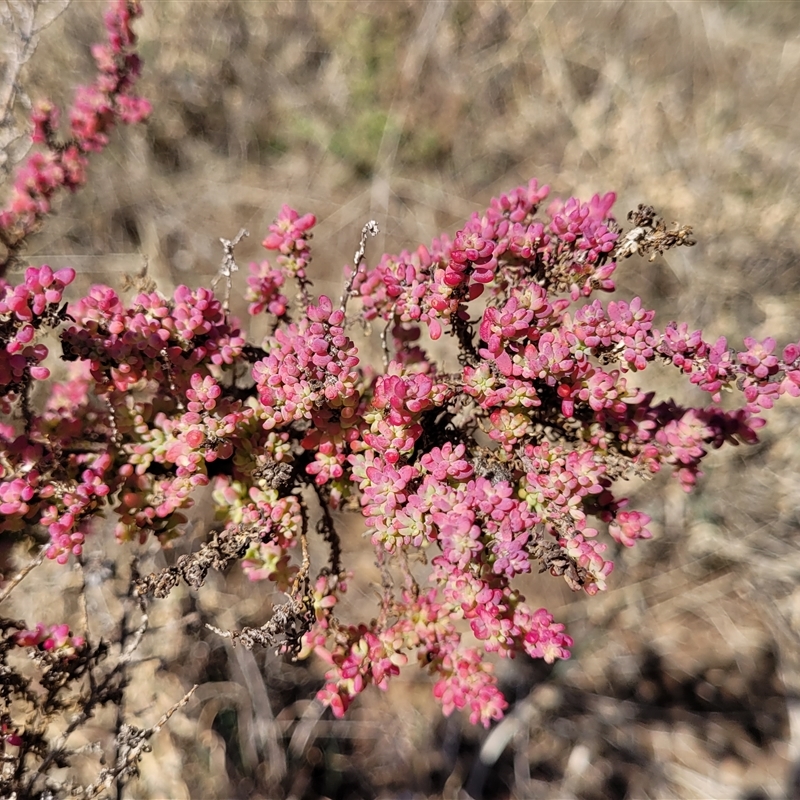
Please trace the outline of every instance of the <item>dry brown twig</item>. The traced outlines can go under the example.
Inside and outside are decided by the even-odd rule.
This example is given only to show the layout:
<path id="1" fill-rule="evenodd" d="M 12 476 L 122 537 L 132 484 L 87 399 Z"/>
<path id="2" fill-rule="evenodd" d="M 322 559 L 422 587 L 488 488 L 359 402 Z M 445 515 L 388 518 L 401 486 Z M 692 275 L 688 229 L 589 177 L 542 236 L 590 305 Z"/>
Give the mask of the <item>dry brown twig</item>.
<path id="1" fill-rule="evenodd" d="M 348 279 L 342 294 L 340 304 L 340 311 L 344 314 L 349 299 L 353 294 L 353 286 L 355 279 L 359 272 L 365 257 L 367 238 L 376 236 L 379 232 L 379 228 L 376 220 L 369 220 L 362 229 L 359 246 L 354 255 L 353 260 L 353 269 Z"/>
<path id="2" fill-rule="evenodd" d="M 629 212 L 628 218 L 635 226 L 622 236 L 615 248 L 614 253 L 617 258 L 627 258 L 635 254 L 648 257 L 650 263 L 671 248 L 681 246 L 694 246 L 697 242 L 692 238 L 693 230 L 691 226 L 681 226 L 677 223 L 673 223 L 673 227 L 669 230 L 663 218 L 657 216 L 653 207 L 640 204 L 636 211 Z"/>
<path id="3" fill-rule="evenodd" d="M 12 578 L 8 582 L 4 588 L 0 592 L 0 603 L 4 602 L 10 595 L 13 590 L 33 569 L 42 564 L 45 558 L 47 549 L 46 547 L 42 547 L 37 555 L 29 564 L 24 567 Z"/>
<path id="4" fill-rule="evenodd" d="M 223 257 L 218 274 L 211 283 L 212 292 L 223 278 L 225 281 L 225 291 L 223 303 L 223 308 L 227 310 L 229 305 L 230 294 L 232 283 L 232 274 L 238 271 L 239 267 L 234 258 L 234 249 L 242 240 L 250 235 L 246 229 L 242 228 L 231 241 L 220 236 L 220 241 L 223 247 Z"/>
<path id="5" fill-rule="evenodd" d="M 133 776 L 138 772 L 137 764 L 142 755 L 150 749 L 148 743 L 152 736 L 159 732 L 176 712 L 187 704 L 198 687 L 196 683 L 183 697 L 162 715 L 155 725 L 143 730 L 130 725 L 124 724 L 116 738 L 115 745 L 118 754 L 115 767 L 102 769 L 98 779 L 75 796 L 88 800 L 97 797 L 115 783 L 126 777 Z"/>
<path id="6" fill-rule="evenodd" d="M 158 598 L 165 598 L 182 578 L 186 583 L 195 588 L 202 586 L 210 569 L 222 570 L 232 561 L 242 557 L 250 546 L 261 538 L 263 532 L 257 527 L 253 526 L 239 525 L 235 531 L 226 530 L 215 534 L 195 553 L 182 555 L 174 566 L 165 568 L 161 572 L 138 578 L 135 583 L 134 592 L 140 597 L 152 595 Z"/>

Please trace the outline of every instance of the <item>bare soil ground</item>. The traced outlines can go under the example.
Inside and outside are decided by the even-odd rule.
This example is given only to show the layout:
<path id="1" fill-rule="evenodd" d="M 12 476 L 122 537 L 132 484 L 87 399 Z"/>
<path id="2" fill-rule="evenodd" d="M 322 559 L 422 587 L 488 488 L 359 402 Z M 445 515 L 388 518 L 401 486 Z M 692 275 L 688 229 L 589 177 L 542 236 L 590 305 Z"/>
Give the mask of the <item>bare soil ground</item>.
<path id="1" fill-rule="evenodd" d="M 639 203 L 651 203 L 668 219 L 694 225 L 698 245 L 653 263 L 627 261 L 618 272 L 619 292 L 657 307 L 661 324 L 675 317 L 738 345 L 744 335 L 777 337 L 780 346 L 800 335 L 800 3 L 787 2 L 570 2 L 370 1 L 360 2 L 149 1 L 139 28 L 145 67 L 141 90 L 155 104 L 151 123 L 118 133 L 110 150 L 95 161 L 88 188 L 59 204 L 58 215 L 31 244 L 30 262 L 78 268 L 77 292 L 98 281 L 121 288 L 125 275 L 140 271 L 145 257 L 163 292 L 180 283 L 209 285 L 222 258 L 218 239 L 245 227 L 253 234 L 239 250 L 242 261 L 261 258 L 258 242 L 284 201 L 318 216 L 314 266 L 317 291 L 336 292 L 364 221 L 375 218 L 383 231 L 368 252 L 396 251 L 450 231 L 494 194 L 536 176 L 562 195 L 617 191 L 619 220 Z M 204 629 L 206 621 L 225 628 L 264 622 L 273 599 L 267 586 L 248 584 L 237 571 L 215 579 L 196 595 L 183 591 L 156 605 L 128 710 L 130 717 L 150 724 L 193 683 L 201 684 L 193 702 L 161 733 L 126 798 L 618 798 L 776 798 L 800 796 L 792 775 L 800 757 L 800 551 L 800 404 L 788 402 L 771 414 L 760 445 L 714 454 L 698 491 L 689 497 L 668 477 L 629 487 L 633 504 L 655 518 L 655 538 L 619 555 L 608 593 L 593 599 L 574 594 L 548 575 L 531 580 L 527 591 L 567 624 L 576 642 L 573 658 L 552 668 L 520 658 L 499 668 L 512 710 L 489 733 L 441 716 L 425 676 L 409 669 L 386 694 L 368 692 L 340 722 L 310 702 L 321 681 L 318 664 L 289 665 L 268 654 L 233 648 Z M 100 37 L 99 4 L 75 2 L 47 31 L 21 79 L 29 94 L 65 101 L 76 76 L 91 74 L 89 45 Z M 98 581 L 90 597 L 94 635 L 112 636 L 131 553 L 98 533 L 90 547 Z M 16 596 L 18 613 L 55 621 L 76 610 L 76 578 L 69 570 L 47 563 Z M 374 601 L 372 555 L 356 521 L 344 541 L 357 575 L 349 612 L 356 615 Z M 168 554 L 145 544 L 143 571 L 193 546 L 188 539 Z M 664 374 L 647 384 L 665 396 L 694 400 Z M 208 507 L 199 504 L 195 537 L 205 532 Z M 102 717 L 87 738 L 108 736 Z"/>

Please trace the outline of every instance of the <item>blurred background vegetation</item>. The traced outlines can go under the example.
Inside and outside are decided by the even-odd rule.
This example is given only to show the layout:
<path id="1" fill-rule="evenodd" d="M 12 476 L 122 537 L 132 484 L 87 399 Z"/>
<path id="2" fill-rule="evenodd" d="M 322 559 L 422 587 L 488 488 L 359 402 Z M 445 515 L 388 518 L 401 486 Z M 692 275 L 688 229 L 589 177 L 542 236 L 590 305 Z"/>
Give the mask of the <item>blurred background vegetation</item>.
<path id="1" fill-rule="evenodd" d="M 246 226 L 253 235 L 236 250 L 240 263 L 263 258 L 259 242 L 283 202 L 317 215 L 313 271 L 318 292 L 336 292 L 364 221 L 375 218 L 383 233 L 369 245 L 368 257 L 428 241 L 442 230 L 451 233 L 495 194 L 537 177 L 564 197 L 616 190 L 618 220 L 639 203 L 652 203 L 667 220 L 693 225 L 698 244 L 651 263 L 626 261 L 617 272 L 621 297 L 639 296 L 658 310 L 657 325 L 677 318 L 737 346 L 745 335 L 777 337 L 780 347 L 800 335 L 800 2 L 552 1 L 178 1 L 148 2 L 138 27 L 145 66 L 140 89 L 155 105 L 148 125 L 116 132 L 110 150 L 93 162 L 90 185 L 58 203 L 58 214 L 30 244 L 29 261 L 78 269 L 76 293 L 99 281 L 118 288 L 145 263 L 163 293 L 180 283 L 208 286 L 221 260 L 219 240 Z M 568 625 L 576 643 L 573 659 L 553 668 L 521 659 L 498 666 L 512 713 L 488 734 L 459 717 L 443 720 L 424 676 L 411 668 L 385 694 L 370 692 L 340 722 L 310 703 L 322 675 L 318 665 L 287 665 L 269 654 L 234 649 L 202 628 L 206 621 L 228 628 L 265 621 L 272 598 L 268 587 L 247 584 L 237 572 L 212 580 L 197 596 L 185 591 L 157 604 L 127 713 L 151 723 L 194 682 L 202 684 L 193 702 L 161 733 L 127 797 L 368 798 L 778 798 L 793 794 L 791 772 L 800 754 L 800 606 L 798 402 L 773 411 L 759 446 L 713 454 L 700 489 L 690 498 L 668 477 L 629 487 L 632 503 L 654 517 L 655 539 L 619 555 L 609 591 L 602 597 L 575 596 L 547 575 L 530 579 L 524 589 Z M 101 38 L 100 2 L 75 2 L 46 31 L 20 79 L 29 95 L 67 103 L 74 83 L 93 74 L 89 46 Z M 98 579 L 92 610 L 97 635 L 111 635 L 131 551 L 99 536 L 91 541 Z M 38 602 L 53 623 L 76 606 L 76 576 L 48 563 L 36 585 L 48 591 L 17 593 L 18 612 L 32 618 Z M 357 573 L 348 613 L 371 615 L 376 569 L 356 524 L 344 544 Z M 644 382 L 665 397 L 704 402 L 665 372 Z M 169 554 L 145 544 L 145 570 L 193 546 L 190 536 Z M 207 530 L 209 507 L 201 502 L 195 515 L 195 536 Z M 243 313 L 244 276 L 239 275 L 234 308 Z M 108 736 L 101 717 L 89 738 Z"/>

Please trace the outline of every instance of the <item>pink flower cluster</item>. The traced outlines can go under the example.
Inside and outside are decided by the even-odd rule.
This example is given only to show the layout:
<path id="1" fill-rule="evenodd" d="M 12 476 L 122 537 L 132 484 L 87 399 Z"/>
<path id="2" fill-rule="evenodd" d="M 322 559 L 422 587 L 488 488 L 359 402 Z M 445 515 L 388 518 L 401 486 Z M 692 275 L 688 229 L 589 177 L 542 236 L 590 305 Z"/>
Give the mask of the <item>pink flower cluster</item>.
<path id="1" fill-rule="evenodd" d="M 359 398 L 356 384 L 359 378 L 356 368 L 358 361 L 354 344 L 343 332 L 344 314 L 339 310 L 334 310 L 330 299 L 323 295 L 317 305 L 308 306 L 304 320 L 297 324 L 292 323 L 263 342 L 268 355 L 253 366 L 253 377 L 257 385 L 265 430 L 313 417 L 316 410 L 326 406 L 336 409 L 342 421 L 352 417 Z"/>
<path id="2" fill-rule="evenodd" d="M 141 68 L 140 60 L 135 51 L 136 38 L 130 25 L 142 13 L 138 0 L 114 0 L 104 19 L 109 41 L 91 48 L 99 74 L 92 85 L 78 87 L 70 114 L 70 138 L 65 142 L 58 142 L 59 110 L 50 102 L 37 104 L 32 115 L 33 129 L 32 140 L 46 148 L 44 152 L 34 152 L 16 175 L 9 204 L 0 213 L 0 240 L 12 255 L 22 247 L 26 237 L 36 229 L 43 217 L 49 213 L 53 196 L 62 188 L 74 191 L 86 182 L 87 153 L 102 151 L 108 142 L 108 136 L 117 121 L 131 125 L 146 119 L 151 109 L 149 102 L 133 93 L 133 88 Z"/>
<path id="3" fill-rule="evenodd" d="M 284 205 L 279 215 L 269 228 L 270 232 L 262 243 L 265 249 L 279 252 L 277 262 L 282 273 L 296 280 L 300 288 L 305 305 L 310 304 L 305 288 L 309 282 L 306 269 L 311 260 L 310 251 L 311 228 L 316 224 L 316 217 L 309 213 L 302 215 L 287 205 Z M 274 285 L 276 290 L 282 283 L 277 283 L 277 276 L 269 270 L 269 264 L 265 262 L 267 283 L 256 286 L 251 283 L 251 288 L 259 293 L 256 297 L 256 303 L 260 302 L 258 298 L 266 291 L 270 292 L 269 284 Z M 260 277 L 260 271 L 255 276 Z"/>
<path id="4" fill-rule="evenodd" d="M 41 480 L 42 476 L 41 469 L 44 458 L 44 447 L 33 443 L 24 435 L 15 436 L 13 427 L 3 424 L 0 431 L 3 458 L 0 463 L 0 514 L 3 518 L 0 530 L 20 530 L 24 525 L 24 520 L 38 511 L 40 498 L 51 496 L 54 492 Z"/>
<path id="5" fill-rule="evenodd" d="M 550 230 L 566 245 L 572 245 L 578 252 L 577 263 L 595 264 L 613 250 L 618 236 L 610 213 L 617 196 L 611 191 L 601 197 L 595 194 L 589 203 L 582 203 L 575 198 L 570 198 L 566 202 L 556 201 L 547 209 L 551 217 Z M 610 270 L 598 274 L 595 279 L 604 284 L 610 274 Z M 613 283 L 600 287 L 613 290 Z"/>
<path id="6" fill-rule="evenodd" d="M 26 269 L 24 282 L 14 287 L 0 278 L 0 397 L 7 397 L 9 393 L 20 391 L 30 380 L 46 380 L 50 374 L 49 369 L 41 365 L 48 354 L 47 346 L 35 340 L 38 333 L 58 324 L 60 305 L 65 287 L 74 280 L 75 271 L 70 268 L 54 271 L 47 266 Z"/>
<path id="7" fill-rule="evenodd" d="M 396 621 L 388 625 L 376 620 L 370 625 L 351 626 L 338 630 L 335 644 L 332 648 L 325 635 L 335 603 L 331 602 L 323 610 L 320 632 L 306 635 L 307 653 L 313 648 L 329 665 L 325 686 L 317 696 L 331 708 L 335 716 L 341 717 L 357 695 L 371 685 L 386 690 L 390 676 L 397 675 L 412 655 L 436 677 L 434 694 L 447 716 L 457 709 L 467 711 L 472 724 L 480 723 L 487 727 L 502 716 L 508 705 L 497 685 L 492 664 L 487 661 L 479 648 L 465 645 L 454 621 L 458 616 L 451 604 L 437 601 L 437 591 L 433 589 L 424 594 L 413 596 L 406 592 L 391 607 L 391 615 Z M 536 657 L 545 658 L 548 662 L 568 656 L 565 649 L 573 643 L 543 608 L 535 612 L 521 611 L 518 620 L 526 626 L 526 649 Z M 331 598 L 325 592 L 329 587 L 323 582 L 316 589 L 323 589 L 322 597 Z"/>
<path id="8" fill-rule="evenodd" d="M 492 665 L 484 660 L 477 649 L 464 646 L 445 605 L 436 602 L 435 590 L 415 598 L 406 593 L 391 607 L 397 622 L 387 626 L 374 621 L 371 625 L 350 626 L 344 630 L 339 630 L 335 646 L 331 649 L 324 635 L 334 603 L 330 603 L 323 611 L 321 633 L 306 635 L 306 645 L 309 653 L 312 648 L 330 667 L 326 675 L 326 684 L 317 697 L 330 707 L 335 716 L 342 717 L 355 697 L 371 685 L 386 690 L 389 677 L 399 674 L 400 668 L 409 662 L 409 654 L 415 652 L 419 663 L 426 666 L 438 679 L 434 687 L 434 695 L 442 704 L 444 713 L 448 715 L 458 708 L 468 710 L 472 724 L 480 722 L 487 727 L 494 720 L 500 719 L 508 704 L 497 687 Z M 327 585 L 318 583 L 318 588 L 328 589 Z"/>
<path id="9" fill-rule="evenodd" d="M 228 318 L 220 301 L 207 289 L 190 290 L 187 286 L 177 286 L 172 302 L 156 292 L 139 294 L 127 309 L 113 290 L 105 286 L 93 286 L 88 295 L 69 307 L 70 316 L 77 322 L 62 334 L 65 358 L 69 360 L 81 359 L 89 362 L 94 380 L 109 390 L 127 391 L 138 382 L 152 380 L 186 386 L 197 368 L 206 369 L 213 365 L 233 365 L 246 343 L 235 319 Z"/>
<path id="10" fill-rule="evenodd" d="M 252 315 L 258 315 L 265 310 L 279 318 L 283 317 L 286 313 L 289 301 L 280 291 L 285 282 L 285 276 L 283 271 L 271 268 L 268 260 L 258 263 L 252 262 L 249 267 L 252 276 L 248 278 L 248 288 L 246 294 L 246 298 L 249 302 L 248 312 Z"/>
<path id="11" fill-rule="evenodd" d="M 106 482 L 106 476 L 112 464 L 112 458 L 107 452 L 91 460 L 91 465 L 82 471 L 73 486 L 68 486 L 58 494 L 57 502 L 43 507 L 39 523 L 47 528 L 51 538 L 51 544 L 47 551 L 47 556 L 61 563 L 66 563 L 70 555 L 81 555 L 85 535 L 83 523 L 98 513 L 105 505 L 104 499 L 110 492 L 110 487 Z"/>
<path id="12" fill-rule="evenodd" d="M 34 629 L 18 631 L 14 638 L 15 643 L 21 647 L 34 647 L 45 652 L 54 653 L 61 657 L 69 657 L 73 655 L 85 645 L 84 637 L 72 635 L 68 625 L 60 624 L 46 626 L 42 623 L 38 623 Z"/>
<path id="13" fill-rule="evenodd" d="M 53 543 L 49 553 L 54 558 L 60 555 L 63 562 L 71 552 L 79 553 L 84 534 L 77 530 L 86 514 L 97 510 L 96 502 L 108 493 L 100 475 L 108 461 L 100 461 L 102 454 L 82 452 L 77 443 L 82 440 L 87 424 L 96 430 L 103 430 L 98 413 L 92 406 L 87 395 L 88 382 L 77 373 L 69 382 L 52 384 L 52 393 L 41 416 L 32 417 L 29 433 L 17 433 L 12 425 L 0 423 L 0 532 L 21 530 L 35 521 L 41 522 L 47 510 Z M 63 499 L 56 490 L 55 481 L 60 481 Z M 56 442 L 57 453 L 46 442 Z M 64 457 L 64 451 L 78 450 Z"/>
<path id="14" fill-rule="evenodd" d="M 731 389 L 735 384 L 742 391 L 747 402 L 746 409 L 753 414 L 773 407 L 775 401 L 784 394 L 794 397 L 800 396 L 800 343 L 791 343 L 784 348 L 781 359 L 775 355 L 776 342 L 771 336 L 760 342 L 751 337 L 745 337 L 744 343 L 748 349 L 737 353 L 727 345 L 726 337 L 720 337 L 713 345 L 704 342 L 701 330 L 690 333 L 687 324 L 670 323 L 665 330 L 658 352 L 689 376 L 690 381 L 711 394 L 716 403 L 720 402 L 722 388 Z"/>

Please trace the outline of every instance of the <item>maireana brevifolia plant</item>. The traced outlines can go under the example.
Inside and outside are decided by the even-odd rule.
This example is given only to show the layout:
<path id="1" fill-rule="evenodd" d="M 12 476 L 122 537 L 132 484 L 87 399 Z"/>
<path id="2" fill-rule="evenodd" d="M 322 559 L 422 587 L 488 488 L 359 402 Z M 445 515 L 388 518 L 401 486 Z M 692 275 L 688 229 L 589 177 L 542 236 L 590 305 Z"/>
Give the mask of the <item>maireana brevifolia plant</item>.
<path id="1" fill-rule="evenodd" d="M 434 694 L 447 714 L 459 708 L 487 727 L 507 706 L 486 656 L 567 659 L 573 640 L 546 609 L 530 607 L 515 582 L 519 575 L 546 571 L 589 595 L 605 590 L 612 568 L 605 537 L 628 547 L 649 536 L 649 518 L 617 494 L 621 479 L 670 470 L 686 490 L 692 490 L 707 452 L 726 443 L 754 442 L 765 411 L 783 394 L 800 395 L 800 342 L 775 353 L 776 341 L 746 338 L 740 351 L 672 321 L 659 329 L 639 299 L 606 301 L 618 262 L 636 254 L 654 257 L 672 247 L 693 244 L 689 227 L 668 228 L 649 206 L 630 212 L 626 231 L 612 214 L 615 193 L 559 200 L 535 180 L 493 199 L 455 234 L 401 253 L 366 259 L 366 243 L 376 224 L 366 225 L 340 297 L 315 296 L 309 272 L 315 216 L 284 206 L 262 242 L 272 259 L 251 264 L 247 292 L 250 315 L 268 315 L 270 334 L 249 342 L 245 328 L 228 310 L 236 241 L 223 240 L 222 291 L 181 286 L 168 298 L 152 288 L 125 302 L 114 288 L 94 285 L 84 297 L 69 297 L 74 270 L 28 267 L 20 284 L 0 283 L 0 515 L 0 530 L 46 536 L 46 557 L 65 564 L 78 556 L 100 517 L 113 519 L 119 542 L 142 543 L 153 535 L 164 543 L 183 535 L 186 512 L 203 491 L 213 497 L 217 521 L 207 542 L 160 573 L 139 578 L 137 597 L 165 597 L 181 580 L 198 589 L 210 571 L 238 562 L 252 581 L 270 580 L 285 597 L 262 627 L 224 633 L 248 646 L 269 645 L 298 660 L 316 653 L 329 667 L 319 698 L 338 716 L 370 684 L 383 688 L 411 660 L 435 676 Z M 68 144 L 57 144 L 53 108 L 36 112 L 36 138 L 49 148 L 25 166 L 0 221 L 0 237 L 11 254 L 48 211 L 52 192 L 79 184 L 86 152 L 101 147 L 112 122 L 140 120 L 148 107 L 129 91 L 138 68 L 128 21 L 139 8 L 122 0 L 109 15 L 110 45 L 95 51 L 101 76 L 96 87 L 80 94 Z M 348 562 L 335 525 L 333 511 L 361 511 L 383 579 L 375 615 L 355 623 L 337 617 L 337 602 L 347 588 Z M 87 643 L 55 620 L 29 627 L 5 622 L 6 647 L 39 648 L 55 665 L 86 657 Z M 638 386 L 653 364 L 668 365 L 709 395 L 708 404 L 688 409 Z M 43 336 L 57 329 L 70 378 L 51 384 L 41 409 L 28 400 L 35 383 L 49 380 Z M 351 335 L 364 323 L 381 331 L 383 370 L 365 365 Z M 424 349 L 427 341 L 450 337 L 459 368 L 446 370 Z M 6 748 L 24 743 L 25 727 L 6 712 L 2 721 Z M 312 563 L 307 542 L 316 535 L 328 545 L 326 563 Z M 723 409 L 720 395 L 732 389 L 740 405 Z"/>

